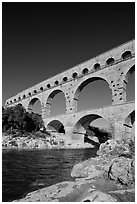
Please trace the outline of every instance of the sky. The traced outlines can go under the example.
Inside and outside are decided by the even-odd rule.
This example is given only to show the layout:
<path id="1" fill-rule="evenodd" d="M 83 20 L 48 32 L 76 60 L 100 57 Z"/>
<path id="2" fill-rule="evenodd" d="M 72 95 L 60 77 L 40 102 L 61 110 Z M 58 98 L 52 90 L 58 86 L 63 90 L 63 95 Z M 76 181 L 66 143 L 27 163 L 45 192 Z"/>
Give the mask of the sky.
<path id="1" fill-rule="evenodd" d="M 54 2 L 50 3 L 46 2 L 36 3 L 33 2 L 29 3 L 2 2 L 2 7 L 2 104 L 4 104 L 7 99 L 28 88 L 61 72 L 87 60 L 112 48 L 135 38 L 135 10 L 133 2 L 127 3 L 128 2 L 92 3 L 94 2 L 85 3 L 79 2 L 75 3 L 65 2 L 67 3 Z M 106 86 L 101 84 L 103 82 L 95 82 L 94 86 L 88 85 L 81 94 L 80 110 L 86 108 L 91 105 L 93 107 L 95 105 L 99 106 L 110 105 L 110 97 L 105 94 L 110 94 L 105 88 L 99 92 L 101 86 Z M 55 107 L 53 113 L 57 114 L 56 110 L 61 112 L 65 106 L 62 104 L 63 96 L 58 94 L 53 101 Z M 131 101 L 134 97 L 133 89 L 134 83 L 134 76 L 133 74 L 130 87 Z M 98 96 L 102 97 L 105 95 L 104 99 L 100 100 Z M 92 94 L 89 94 L 92 88 L 93 88 Z M 102 103 L 97 104 L 97 101 Z M 98 98 L 93 101 L 93 99 Z"/>

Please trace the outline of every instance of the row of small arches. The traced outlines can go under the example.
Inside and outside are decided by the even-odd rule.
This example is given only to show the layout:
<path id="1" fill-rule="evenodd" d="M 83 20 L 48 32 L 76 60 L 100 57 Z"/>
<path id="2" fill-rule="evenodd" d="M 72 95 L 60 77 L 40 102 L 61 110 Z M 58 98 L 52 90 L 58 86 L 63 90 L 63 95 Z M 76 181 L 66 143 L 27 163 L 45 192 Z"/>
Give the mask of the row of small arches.
<path id="1" fill-rule="evenodd" d="M 126 51 L 121 55 L 121 59 L 124 60 L 125 60 L 131 57 L 132 55 L 131 51 Z M 111 57 L 112 58 L 110 58 L 106 61 L 106 65 L 109 66 L 113 65 L 115 63 L 115 59 Z M 101 66 L 99 63 L 96 63 L 94 66 L 94 70 L 99 70 Z M 84 68 L 82 71 L 82 73 L 83 75 L 88 74 L 89 70 L 88 68 Z M 77 71 L 76 73 L 75 71 L 72 75 L 72 78 L 75 79 L 78 75 Z M 34 90 L 33 93 L 29 92 L 28 95 L 29 96 L 32 96 L 33 94 L 37 94 L 37 90 Z M 69 81 L 68 80 L 68 78 L 67 77 L 63 77 L 62 81 L 65 82 Z M 59 85 L 59 81 L 57 79 L 54 83 L 55 86 Z M 47 88 L 51 88 L 51 85 L 49 84 L 47 84 Z M 40 91 L 42 91 L 45 89 L 42 87 L 40 87 Z M 27 96 L 25 95 L 23 95 L 22 99 L 25 99 Z M 18 101 L 22 100 L 21 99 L 20 95 L 18 98 Z M 14 99 L 14 102 L 18 102 L 17 101 L 17 99 Z M 10 100 L 10 104 L 14 103 L 11 101 Z M 9 104 L 9 102 L 6 103 Z"/>
<path id="2" fill-rule="evenodd" d="M 124 60 L 125 60 L 131 57 L 132 55 L 131 51 L 126 51 L 121 55 L 121 59 Z M 115 63 L 115 59 L 111 57 L 112 58 L 107 59 L 106 64 L 108 66 L 110 66 L 114 64 Z M 94 70 L 96 70 L 100 69 L 101 65 L 98 63 L 97 62 L 94 66 Z M 82 74 L 86 74 L 90 71 L 89 70 L 88 68 L 84 68 L 82 71 Z M 75 72 L 72 74 L 73 79 L 74 78 L 76 78 L 78 74 Z"/>

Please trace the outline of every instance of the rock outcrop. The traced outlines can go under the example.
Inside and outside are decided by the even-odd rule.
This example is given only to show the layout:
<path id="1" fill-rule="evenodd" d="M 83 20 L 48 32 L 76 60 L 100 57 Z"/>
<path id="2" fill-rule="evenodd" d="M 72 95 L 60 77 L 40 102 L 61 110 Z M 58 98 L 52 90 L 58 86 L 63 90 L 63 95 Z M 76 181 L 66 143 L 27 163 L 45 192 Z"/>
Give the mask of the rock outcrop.
<path id="1" fill-rule="evenodd" d="M 11 135 L 5 136 L 2 137 L 2 148 L 5 149 L 43 149 L 60 148 L 64 148 L 64 138 L 60 137 L 61 138 L 56 137 L 53 135 L 45 135 L 45 139 L 44 137 L 36 137 L 36 136 L 32 134 L 28 134 L 27 136 L 15 136 Z"/>
<path id="2" fill-rule="evenodd" d="M 135 168 L 134 163 L 134 159 L 124 158 L 126 157 L 121 157 L 119 158 L 118 158 L 112 161 L 112 165 L 109 168 L 109 172 L 108 174 L 109 178 L 113 180 L 122 183 L 120 184 L 128 185 L 134 183 L 135 178 L 134 177 L 134 170 Z"/>

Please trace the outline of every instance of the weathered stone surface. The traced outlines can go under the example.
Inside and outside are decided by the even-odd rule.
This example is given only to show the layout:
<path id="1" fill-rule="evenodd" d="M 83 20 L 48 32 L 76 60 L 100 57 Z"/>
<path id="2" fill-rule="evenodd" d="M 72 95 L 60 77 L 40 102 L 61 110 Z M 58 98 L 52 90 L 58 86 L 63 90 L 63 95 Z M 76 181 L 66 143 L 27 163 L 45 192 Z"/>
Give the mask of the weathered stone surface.
<path id="1" fill-rule="evenodd" d="M 70 181 L 64 181 L 66 182 L 59 183 L 46 188 L 40 189 L 36 191 L 30 193 L 25 196 L 27 197 L 14 201 L 17 202 L 31 202 L 29 201 L 34 202 L 58 202 L 58 199 L 57 198 L 65 197 L 67 195 L 73 192 L 74 188 L 73 190 L 74 182 Z"/>
<path id="2" fill-rule="evenodd" d="M 110 195 L 108 194 L 103 193 L 99 191 L 96 190 L 92 192 L 82 199 L 80 202 L 116 202 L 117 200 Z"/>
<path id="3" fill-rule="evenodd" d="M 108 156 L 113 157 L 117 157 L 117 156 L 129 154 L 130 150 L 129 149 L 129 145 L 124 143 L 124 141 L 120 140 L 122 141 L 116 140 L 110 140 L 106 141 L 107 142 L 101 144 L 99 149 L 97 153 L 98 155 L 103 157 L 107 156 L 108 159 Z"/>
<path id="4" fill-rule="evenodd" d="M 133 189 L 119 190 L 114 191 L 110 191 L 109 194 L 113 196 L 113 197 L 117 199 L 117 201 L 122 202 L 135 202 L 135 188 Z"/>
<path id="5" fill-rule="evenodd" d="M 109 181 L 101 179 L 98 180 L 92 179 L 87 180 L 83 178 L 81 179 L 76 179 L 76 181 L 67 181 L 56 184 L 46 188 L 40 189 L 36 191 L 30 193 L 24 198 L 17 200 L 13 201 L 16 202 L 110 202 L 129 201 L 134 201 L 134 189 L 120 190 L 114 183 L 114 185 L 109 183 Z M 108 185 L 108 188 L 105 187 Z M 128 193 L 128 197 L 126 196 Z"/>
<path id="6" fill-rule="evenodd" d="M 92 158 L 88 160 L 78 164 L 73 167 L 71 174 L 72 177 L 79 177 L 90 178 L 99 177 L 105 175 L 107 175 L 109 179 L 112 179 L 122 184 L 128 185 L 134 182 L 134 176 L 135 166 L 134 159 L 132 159 L 119 155 L 128 155 L 129 153 L 129 147 L 128 145 L 121 142 L 123 145 L 120 144 L 119 141 L 115 141 L 111 140 L 112 141 L 108 141 L 100 146 L 98 153 L 101 155 L 95 158 Z"/>
<path id="7" fill-rule="evenodd" d="M 133 183 L 135 178 L 134 177 L 134 172 L 133 174 L 134 166 L 134 161 L 132 159 L 124 158 L 126 157 L 121 157 L 116 159 L 115 160 L 114 158 L 113 163 L 110 168 L 108 176 L 109 176 L 109 178 L 119 182 L 122 184 L 129 185 L 127 184 Z"/>
<path id="8" fill-rule="evenodd" d="M 74 189 L 73 190 L 74 182 L 64 182 L 64 183 L 57 185 L 58 189 L 58 193 L 54 196 L 54 198 L 58 198 L 66 196 L 68 194 L 72 193 Z"/>
<path id="9" fill-rule="evenodd" d="M 79 177 L 92 178 L 100 176 L 106 171 L 109 169 L 109 165 L 106 161 L 101 158 L 97 157 L 98 158 L 92 158 L 81 163 L 75 165 L 72 170 L 71 172 L 71 176 L 74 177 Z"/>

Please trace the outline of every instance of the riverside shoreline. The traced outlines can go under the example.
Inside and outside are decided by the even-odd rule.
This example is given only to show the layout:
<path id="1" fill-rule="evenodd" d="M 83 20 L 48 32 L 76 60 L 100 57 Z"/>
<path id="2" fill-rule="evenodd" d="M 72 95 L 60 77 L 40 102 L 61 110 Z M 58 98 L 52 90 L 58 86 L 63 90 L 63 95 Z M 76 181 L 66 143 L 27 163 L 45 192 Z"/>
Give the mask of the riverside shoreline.
<path id="1" fill-rule="evenodd" d="M 130 150 L 129 145 L 125 144 L 121 141 L 110 140 L 105 143 L 101 145 L 99 151 L 97 152 L 98 156 L 94 158 L 91 158 L 74 166 L 71 172 L 71 177 L 73 177 L 75 181 L 66 181 L 47 187 L 43 188 L 27 194 L 25 197 L 12 202 L 74 202 L 135 202 L 135 178 L 134 173 L 135 163 L 134 156 L 130 157 L 131 153 Z"/>
<path id="2" fill-rule="evenodd" d="M 34 135 L 32 134 L 27 135 L 29 136 L 23 136 L 25 137 L 20 136 L 16 136 L 16 137 L 12 135 L 3 135 L 2 140 L 2 149 L 5 150 L 15 149 L 20 150 L 43 149 L 69 149 L 86 148 L 93 148 L 95 147 L 91 144 L 87 143 L 79 144 L 75 144 L 65 145 L 64 139 L 64 135 L 59 134 L 61 135 L 52 136 L 46 135 L 46 137 L 44 138 L 38 137 L 34 137 Z"/>

